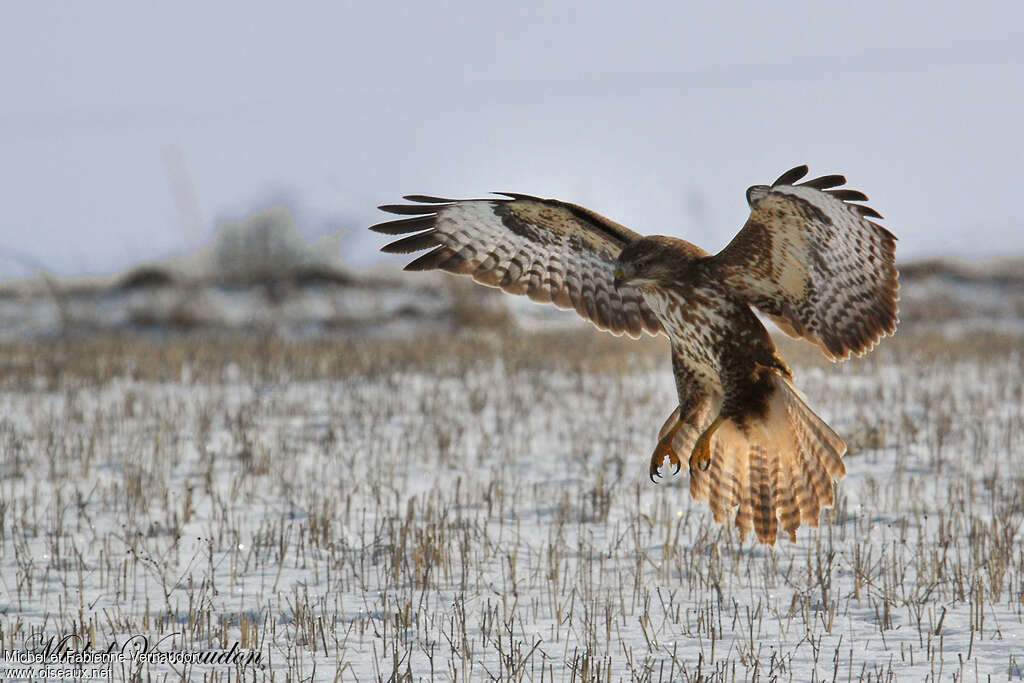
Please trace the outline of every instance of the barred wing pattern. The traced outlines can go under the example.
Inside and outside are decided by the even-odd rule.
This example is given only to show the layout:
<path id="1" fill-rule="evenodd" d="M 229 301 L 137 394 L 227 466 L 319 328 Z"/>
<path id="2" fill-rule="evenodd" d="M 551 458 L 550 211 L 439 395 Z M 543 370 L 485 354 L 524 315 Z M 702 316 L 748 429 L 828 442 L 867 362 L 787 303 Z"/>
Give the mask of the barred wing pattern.
<path id="1" fill-rule="evenodd" d="M 407 270 L 441 269 L 452 273 L 471 275 L 477 282 L 562 308 L 570 308 L 602 330 L 637 338 L 644 332 L 654 335 L 662 331 L 661 323 L 645 303 L 640 292 L 630 289 L 615 291 L 613 283 L 616 260 L 623 247 L 641 235 L 584 208 L 572 204 L 518 194 L 500 193 L 509 199 L 454 200 L 416 195 L 404 197 L 415 204 L 380 206 L 381 211 L 412 217 L 378 224 L 369 229 L 391 235 L 415 233 L 384 246 L 382 252 L 409 253 L 431 249 L 405 266 Z"/>
<path id="2" fill-rule="evenodd" d="M 895 333 L 897 323 L 898 277 L 894 261 L 895 235 L 868 219 L 882 216 L 866 205 L 851 203 L 868 200 L 862 192 L 848 189 L 832 189 L 846 183 L 844 176 L 831 175 L 796 184 L 807 172 L 807 166 L 799 166 L 782 175 L 772 186 L 752 186 L 746 193 L 752 212 L 744 227 L 723 251 L 714 257 L 724 283 L 772 318 L 786 333 L 812 341 L 832 360 L 841 360 L 870 351 L 881 337 Z"/>

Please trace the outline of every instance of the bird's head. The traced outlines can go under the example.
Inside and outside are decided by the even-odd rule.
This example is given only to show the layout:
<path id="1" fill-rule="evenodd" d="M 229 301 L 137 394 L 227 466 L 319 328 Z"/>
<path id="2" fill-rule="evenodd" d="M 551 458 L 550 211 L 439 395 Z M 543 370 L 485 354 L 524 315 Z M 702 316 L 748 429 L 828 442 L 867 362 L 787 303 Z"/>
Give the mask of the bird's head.
<path id="1" fill-rule="evenodd" d="M 641 288 L 653 287 L 671 279 L 671 277 L 679 267 L 680 255 L 672 243 L 679 240 L 658 236 L 640 238 L 626 246 L 620 254 L 617 261 L 613 284 L 616 290 L 625 285 Z"/>

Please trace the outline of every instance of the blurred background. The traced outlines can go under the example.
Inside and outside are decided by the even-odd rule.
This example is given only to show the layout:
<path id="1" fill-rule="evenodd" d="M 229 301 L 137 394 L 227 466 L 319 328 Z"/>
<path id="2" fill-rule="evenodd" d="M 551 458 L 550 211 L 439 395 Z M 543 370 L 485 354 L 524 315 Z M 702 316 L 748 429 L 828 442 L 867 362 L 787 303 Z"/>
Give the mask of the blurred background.
<path id="1" fill-rule="evenodd" d="M 466 197 L 505 189 L 574 201 L 644 232 L 678 235 L 716 252 L 746 220 L 745 188 L 805 162 L 814 174 L 844 173 L 886 218 L 885 225 L 900 237 L 898 255 L 903 261 L 955 257 L 1013 278 L 1020 274 L 1024 226 L 1018 188 L 1024 114 L 1024 10 L 1012 4 L 914 3 L 654 3 L 627 8 L 619 3 L 526 3 L 497 8 L 476 3 L 42 2 L 9 4 L 0 34 L 0 73 L 5 103 L 0 112 L 0 179 L 5 203 L 0 228 L 0 281 L 43 287 L 41 272 L 69 287 L 180 278 L 260 279 L 270 264 L 300 264 L 305 277 L 340 280 L 388 261 L 377 250 L 384 241 L 364 228 L 382 219 L 374 207 L 410 192 Z"/>

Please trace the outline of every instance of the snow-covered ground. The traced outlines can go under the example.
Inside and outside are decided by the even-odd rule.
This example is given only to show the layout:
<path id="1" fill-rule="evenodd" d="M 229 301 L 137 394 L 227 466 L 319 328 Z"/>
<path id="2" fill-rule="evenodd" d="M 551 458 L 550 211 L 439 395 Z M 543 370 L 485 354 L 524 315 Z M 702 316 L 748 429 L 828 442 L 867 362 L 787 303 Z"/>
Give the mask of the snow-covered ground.
<path id="1" fill-rule="evenodd" d="M 851 450 L 835 508 L 818 529 L 807 528 L 770 550 L 714 524 L 706 507 L 689 500 L 685 473 L 656 486 L 647 481 L 647 463 L 659 427 L 675 402 L 666 352 L 661 343 L 619 341 L 586 329 L 548 329 L 543 318 L 456 332 L 407 322 L 413 333 L 360 336 L 351 328 L 303 335 L 143 334 L 92 335 L 8 334 L 0 346 L 0 637 L 4 651 L 71 634 L 87 638 L 93 651 L 147 646 L 169 652 L 259 653 L 259 663 L 114 663 L 114 676 L 276 680 L 991 680 L 1024 678 L 1024 334 L 1005 292 L 973 294 L 971 316 L 930 318 L 911 304 L 912 321 L 865 359 L 832 366 L 795 341 L 782 346 L 811 405 L 848 440 Z"/>

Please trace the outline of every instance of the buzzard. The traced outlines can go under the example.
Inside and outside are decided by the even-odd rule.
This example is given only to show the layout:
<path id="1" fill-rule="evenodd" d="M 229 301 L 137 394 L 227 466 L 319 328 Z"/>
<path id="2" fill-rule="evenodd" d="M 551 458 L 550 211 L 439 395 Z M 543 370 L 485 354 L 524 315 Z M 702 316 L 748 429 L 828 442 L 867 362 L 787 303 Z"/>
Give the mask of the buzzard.
<path id="1" fill-rule="evenodd" d="M 868 197 L 856 190 L 838 188 L 846 183 L 844 176 L 828 175 L 797 184 L 809 171 L 803 165 L 785 172 L 771 186 L 755 185 L 746 191 L 751 216 L 729 245 L 714 256 L 680 238 L 641 235 L 576 204 L 505 192 L 496 199 L 455 200 L 416 195 L 404 197 L 414 204 L 380 206 L 383 211 L 409 217 L 373 225 L 371 230 L 392 236 L 413 233 L 383 247 L 384 253 L 426 252 L 405 266 L 410 271 L 437 269 L 471 276 L 479 283 L 573 310 L 600 329 L 619 335 L 664 334 L 668 337 L 679 403 L 661 428 L 648 471 L 653 482 L 667 459 L 678 470 L 686 456 L 693 499 L 707 501 L 717 523 L 732 518 L 744 538 L 752 529 L 761 542 L 774 545 L 780 525 L 792 542 L 801 523 L 817 526 L 820 510 L 834 503 L 833 482 L 844 476 L 846 444 L 805 402 L 793 385 L 793 376 L 753 308 L 768 316 L 788 335 L 809 340 L 833 361 L 868 352 L 884 336 L 893 334 L 897 326 L 898 274 L 894 262 L 895 235 L 871 220 L 882 216 L 862 203 Z"/>

